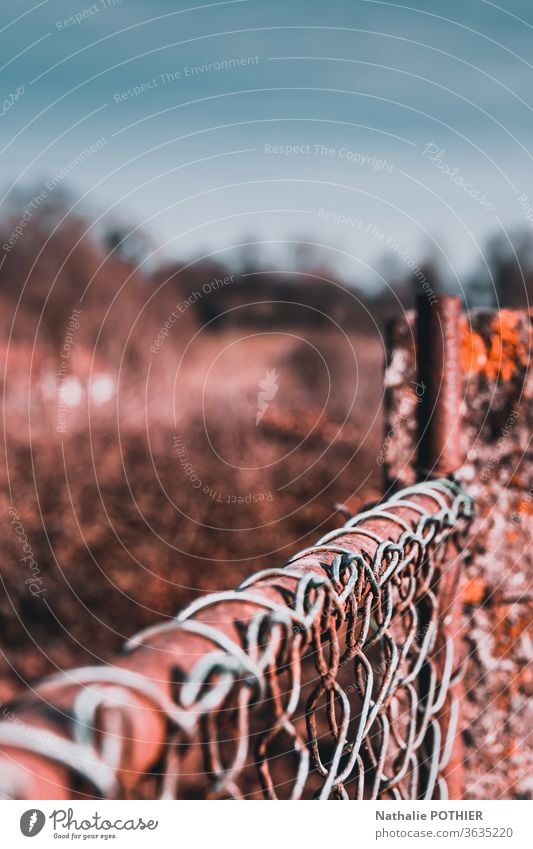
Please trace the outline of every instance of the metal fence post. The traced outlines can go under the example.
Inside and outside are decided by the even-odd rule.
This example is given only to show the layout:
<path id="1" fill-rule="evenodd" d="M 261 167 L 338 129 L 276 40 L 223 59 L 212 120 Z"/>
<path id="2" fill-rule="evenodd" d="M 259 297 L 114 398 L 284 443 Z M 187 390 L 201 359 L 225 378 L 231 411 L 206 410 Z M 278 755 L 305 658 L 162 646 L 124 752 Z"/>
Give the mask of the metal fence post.
<path id="1" fill-rule="evenodd" d="M 420 403 L 418 424 L 419 428 L 418 460 L 419 472 L 422 477 L 439 477 L 446 476 L 458 470 L 463 462 L 461 442 L 461 419 L 462 387 L 460 361 L 460 321 L 462 305 L 460 298 L 455 296 L 441 296 L 437 302 L 431 303 L 426 296 L 421 296 L 418 301 L 417 336 L 418 340 L 417 367 Z"/>

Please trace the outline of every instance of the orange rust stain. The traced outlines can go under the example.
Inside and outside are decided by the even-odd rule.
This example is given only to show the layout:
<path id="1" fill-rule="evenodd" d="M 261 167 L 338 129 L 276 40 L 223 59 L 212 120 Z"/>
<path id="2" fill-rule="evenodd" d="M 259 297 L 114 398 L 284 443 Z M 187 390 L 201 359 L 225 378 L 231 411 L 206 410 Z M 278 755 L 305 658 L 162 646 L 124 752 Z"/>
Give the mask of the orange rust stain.
<path id="1" fill-rule="evenodd" d="M 509 622 L 509 609 L 506 605 L 504 609 L 500 608 L 500 614 L 504 613 L 503 617 L 496 621 L 493 629 L 494 643 L 494 656 L 501 657 L 512 651 L 514 646 L 529 629 L 530 625 L 530 615 L 526 609 L 515 621 Z"/>
<path id="2" fill-rule="evenodd" d="M 487 360 L 486 348 L 480 335 L 467 326 L 462 334 L 460 351 L 462 370 L 466 373 L 479 373 L 484 370 Z"/>
<path id="3" fill-rule="evenodd" d="M 519 512 L 527 516 L 533 516 L 533 501 L 523 499 L 520 503 L 519 508 Z"/>
<path id="4" fill-rule="evenodd" d="M 511 546 L 520 540 L 522 535 L 517 530 L 513 529 L 507 529 L 505 533 L 506 540 Z"/>
<path id="5" fill-rule="evenodd" d="M 482 578 L 472 578 L 467 583 L 463 592 L 463 601 L 465 604 L 480 605 L 484 598 L 487 590 L 487 584 Z"/>
<path id="6" fill-rule="evenodd" d="M 523 532 L 524 525 L 520 523 L 527 522 L 533 515 L 533 501 L 528 494 L 517 502 L 514 502 L 512 513 L 513 521 L 517 520 L 518 523 L 521 524 L 521 530 L 517 528 L 521 537 L 524 531 Z M 522 488 L 523 484 L 518 480 L 510 481 L 510 486 L 517 488 Z"/>
<path id="7" fill-rule="evenodd" d="M 493 317 L 491 324 L 491 338 L 488 346 L 479 334 L 471 329 L 468 323 L 464 321 L 461 342 L 461 361 L 464 372 L 486 375 L 487 379 L 507 381 L 511 379 L 519 366 L 527 361 L 528 353 L 527 345 L 521 340 L 518 325 L 520 313 L 509 310 L 502 310 Z"/>

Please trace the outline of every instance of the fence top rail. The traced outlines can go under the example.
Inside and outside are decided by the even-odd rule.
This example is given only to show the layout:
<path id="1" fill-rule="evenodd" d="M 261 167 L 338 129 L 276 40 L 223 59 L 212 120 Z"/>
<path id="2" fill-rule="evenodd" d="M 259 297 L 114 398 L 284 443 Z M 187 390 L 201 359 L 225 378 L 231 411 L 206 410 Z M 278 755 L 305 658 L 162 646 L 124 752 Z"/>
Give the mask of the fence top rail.
<path id="1" fill-rule="evenodd" d="M 454 735 L 452 692 L 457 663 L 453 642 L 444 625 L 454 598 L 456 572 L 472 511 L 472 499 L 451 479 L 421 483 L 354 517 L 290 559 L 284 567 L 260 570 L 234 589 L 210 594 L 192 603 L 173 619 L 135 634 L 109 664 L 64 671 L 37 684 L 12 705 L 0 727 L 0 795 L 16 799 L 152 796 L 167 798 L 194 793 L 222 797 L 304 798 L 429 798 L 446 795 L 445 769 Z"/>

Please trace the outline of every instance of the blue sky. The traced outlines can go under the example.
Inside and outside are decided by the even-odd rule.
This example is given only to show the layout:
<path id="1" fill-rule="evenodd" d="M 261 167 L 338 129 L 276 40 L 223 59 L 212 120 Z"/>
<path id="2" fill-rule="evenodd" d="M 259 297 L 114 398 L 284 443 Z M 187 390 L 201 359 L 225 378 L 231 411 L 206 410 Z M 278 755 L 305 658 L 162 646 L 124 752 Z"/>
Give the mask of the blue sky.
<path id="1" fill-rule="evenodd" d="M 484 263 L 483 250 L 487 236 L 527 226 L 528 203 L 533 207 L 532 78 L 533 10 L 525 0 L 512 0 L 503 6 L 483 0 L 405 4 L 375 0 L 288 1 L 242 0 L 221 3 L 59 0 L 3 0 L 0 18 L 2 101 L 0 136 L 2 197 L 9 200 L 19 188 L 34 192 L 65 167 L 70 173 L 64 181 L 92 214 L 146 227 L 164 255 L 187 257 L 225 251 L 248 240 L 264 241 L 263 256 L 283 264 L 286 241 L 303 239 L 319 246 L 328 263 L 339 263 L 349 278 L 376 283 L 386 261 L 397 265 L 438 253 L 450 276 L 461 276 Z M 95 152 L 72 167 L 78 154 L 103 139 Z"/>

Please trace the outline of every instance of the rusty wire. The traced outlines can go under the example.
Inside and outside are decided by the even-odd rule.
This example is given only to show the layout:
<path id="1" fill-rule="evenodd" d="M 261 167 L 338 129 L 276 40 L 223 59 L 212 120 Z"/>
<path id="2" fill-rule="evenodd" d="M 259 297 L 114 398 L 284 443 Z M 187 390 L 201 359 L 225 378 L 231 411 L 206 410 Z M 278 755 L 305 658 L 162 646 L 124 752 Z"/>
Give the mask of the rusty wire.
<path id="1" fill-rule="evenodd" d="M 450 625 L 466 531 L 472 514 L 472 499 L 454 482 L 448 479 L 420 484 L 400 492 L 385 503 L 356 516 L 289 561 L 283 568 L 259 571 L 233 591 L 212 593 L 188 606 L 175 620 L 147 629 L 133 637 L 112 665 L 73 670 L 50 678 L 12 707 L 17 722 L 0 722 L 0 792 L 11 798 L 139 797 L 428 799 L 448 797 L 447 767 L 454 747 L 457 713 L 454 689 L 460 676 L 460 653 Z"/>

